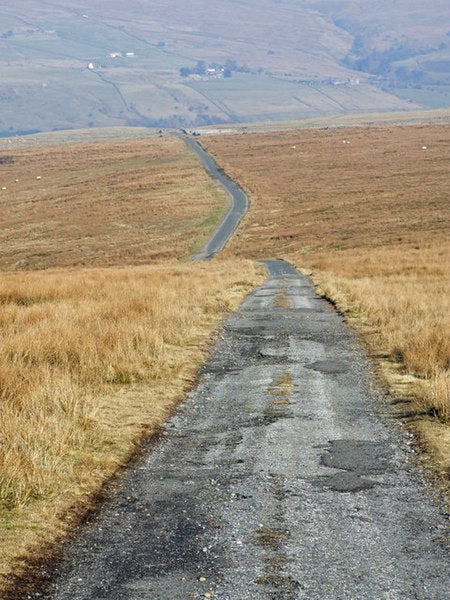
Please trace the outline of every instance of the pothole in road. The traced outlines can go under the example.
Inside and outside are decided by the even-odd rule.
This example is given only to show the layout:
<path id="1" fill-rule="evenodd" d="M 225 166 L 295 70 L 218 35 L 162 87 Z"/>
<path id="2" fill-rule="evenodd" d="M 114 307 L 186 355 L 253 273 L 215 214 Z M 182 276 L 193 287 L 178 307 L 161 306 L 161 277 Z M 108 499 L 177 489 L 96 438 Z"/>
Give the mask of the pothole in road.
<path id="1" fill-rule="evenodd" d="M 328 477 L 321 478 L 316 482 L 323 486 L 334 491 L 341 492 L 356 492 L 372 488 L 378 483 L 362 477 L 354 473 L 348 472 L 342 472 Z"/>
<path id="2" fill-rule="evenodd" d="M 362 440 L 333 440 L 321 458 L 322 465 L 342 471 L 331 475 L 317 478 L 313 481 L 318 485 L 339 492 L 356 492 L 373 488 L 378 483 L 364 476 L 386 472 L 390 466 L 390 462 L 385 445 L 378 442 Z"/>
<path id="3" fill-rule="evenodd" d="M 240 373 L 240 369 L 231 363 L 222 363 L 219 361 L 212 361 L 209 363 L 207 363 L 201 367 L 200 372 L 201 376 L 209 375 L 216 376 L 223 376 Z"/>
<path id="4" fill-rule="evenodd" d="M 258 353 L 262 358 L 287 358 L 287 356 L 286 349 L 267 346 L 265 346 L 260 349 Z"/>
<path id="5" fill-rule="evenodd" d="M 350 471 L 362 475 L 367 475 L 371 473 L 380 473 L 385 472 L 388 468 L 390 463 L 385 444 L 373 441 L 359 440 L 334 440 L 330 442 L 326 452 L 322 455 L 321 460 L 322 464 L 328 467 Z"/>
<path id="6" fill-rule="evenodd" d="M 240 357 L 248 357 L 257 356 L 260 345 L 258 342 L 252 339 L 242 341 L 239 345 L 239 353 Z"/>
<path id="7" fill-rule="evenodd" d="M 349 371 L 349 365 L 343 361 L 335 360 L 329 359 L 331 360 L 325 360 L 317 361 L 313 363 L 306 365 L 306 368 L 320 372 L 324 374 L 338 374 L 345 373 Z"/>

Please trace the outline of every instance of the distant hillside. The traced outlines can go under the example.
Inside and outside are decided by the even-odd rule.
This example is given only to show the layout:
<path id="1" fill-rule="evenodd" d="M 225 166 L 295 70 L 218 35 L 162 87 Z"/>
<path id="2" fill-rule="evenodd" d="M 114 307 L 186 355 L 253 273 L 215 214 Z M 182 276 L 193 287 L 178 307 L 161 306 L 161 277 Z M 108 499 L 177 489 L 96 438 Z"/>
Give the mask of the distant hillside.
<path id="1" fill-rule="evenodd" d="M 236 0 L 193 0 L 186 4 L 175 0 L 127 0 L 61 0 L 57 3 L 41 0 L 22 0 L 18 5 L 0 0 L 0 135 L 26 131 L 123 125 L 183 126 L 242 121 L 307 118 L 349 112 L 391 111 L 450 105 L 450 18 L 447 0 L 398 0 L 394 3 L 381 0 Z"/>
<path id="2" fill-rule="evenodd" d="M 393 3 L 388 0 L 364 0 L 356 2 L 352 0 L 324 0 L 313 4 L 321 13 L 328 15 L 336 26 L 350 34 L 353 39 L 352 47 L 343 64 L 363 72 L 389 78 L 404 83 L 414 83 L 418 81 L 440 84 L 450 83 L 450 6 L 446 0 L 434 0 L 426 4 L 421 0 L 397 0 Z"/>

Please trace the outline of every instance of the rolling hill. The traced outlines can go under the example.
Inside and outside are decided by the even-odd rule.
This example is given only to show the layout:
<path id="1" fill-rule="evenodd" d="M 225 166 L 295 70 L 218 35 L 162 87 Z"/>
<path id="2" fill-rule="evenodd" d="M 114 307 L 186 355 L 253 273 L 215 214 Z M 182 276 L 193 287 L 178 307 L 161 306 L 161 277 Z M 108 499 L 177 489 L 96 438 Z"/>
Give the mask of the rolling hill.
<path id="1" fill-rule="evenodd" d="M 425 6 L 416 0 L 392 3 L 375 1 L 251 0 L 193 0 L 189 5 L 172 0 L 131 0 L 125 4 L 116 1 L 63 0 L 57 3 L 41 0 L 24 0 L 17 6 L 0 0 L 0 131 L 4 136 L 27 131 L 123 125 L 169 127 L 245 121 L 304 118 L 351 112 L 391 111 L 450 105 L 450 17 L 447 2 L 432 0 Z"/>

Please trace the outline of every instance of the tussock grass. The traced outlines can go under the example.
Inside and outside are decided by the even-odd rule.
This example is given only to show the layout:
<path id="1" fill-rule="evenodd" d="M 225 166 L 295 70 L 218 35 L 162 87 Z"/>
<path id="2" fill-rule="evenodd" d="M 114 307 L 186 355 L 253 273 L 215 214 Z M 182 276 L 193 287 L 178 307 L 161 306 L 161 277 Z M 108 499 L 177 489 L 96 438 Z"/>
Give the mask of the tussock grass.
<path id="1" fill-rule="evenodd" d="M 350 252 L 342 252 L 331 255 L 310 257 L 306 261 L 314 270 L 313 278 L 327 297 L 334 299 L 341 310 L 347 314 L 353 323 L 360 321 L 366 329 L 371 346 L 377 354 L 386 355 L 393 361 L 402 365 L 406 374 L 415 377 L 418 410 L 439 416 L 445 422 L 450 422 L 449 383 L 450 353 L 450 316 L 448 299 L 450 295 L 450 263 L 448 259 L 449 249 L 438 245 L 420 248 L 393 247 L 361 252 L 356 256 Z"/>
<path id="2" fill-rule="evenodd" d="M 132 454 L 136 444 L 162 424 L 193 380 L 212 332 L 228 310 L 235 307 L 261 275 L 251 261 L 211 262 L 213 263 L 100 269 L 79 269 L 3 274 L 0 283 L 0 440 L 0 587 L 12 569 L 19 574 L 26 558 L 64 533 L 76 517 L 85 509 L 90 497 Z"/>

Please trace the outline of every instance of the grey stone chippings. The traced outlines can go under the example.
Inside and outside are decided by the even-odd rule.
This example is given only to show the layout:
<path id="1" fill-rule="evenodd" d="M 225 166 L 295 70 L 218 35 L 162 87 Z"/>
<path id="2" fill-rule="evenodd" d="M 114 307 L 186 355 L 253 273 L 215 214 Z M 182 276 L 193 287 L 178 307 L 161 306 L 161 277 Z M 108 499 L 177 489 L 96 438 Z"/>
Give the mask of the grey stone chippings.
<path id="1" fill-rule="evenodd" d="M 140 464 L 125 476 L 120 489 L 93 523 L 81 529 L 79 539 L 71 544 L 46 597 L 55 600 L 182 600 L 209 597 L 219 600 L 294 599 L 442 600 L 448 597 L 448 555 L 444 540 L 447 522 L 416 469 L 407 463 L 408 448 L 399 430 L 389 425 L 389 418 L 378 413 L 378 401 L 366 384 L 368 367 L 353 338 L 337 315 L 315 295 L 311 284 L 283 261 L 267 261 L 271 278 L 245 301 L 241 309 L 230 317 L 196 387 L 165 428 L 168 435 L 151 448 Z M 289 299 L 290 309 L 278 305 L 279 292 Z"/>

